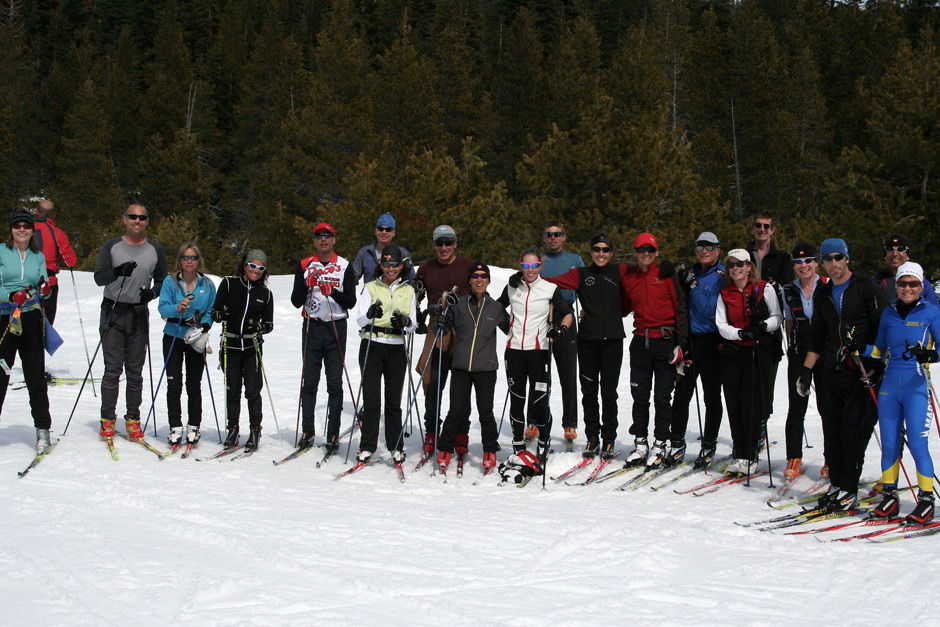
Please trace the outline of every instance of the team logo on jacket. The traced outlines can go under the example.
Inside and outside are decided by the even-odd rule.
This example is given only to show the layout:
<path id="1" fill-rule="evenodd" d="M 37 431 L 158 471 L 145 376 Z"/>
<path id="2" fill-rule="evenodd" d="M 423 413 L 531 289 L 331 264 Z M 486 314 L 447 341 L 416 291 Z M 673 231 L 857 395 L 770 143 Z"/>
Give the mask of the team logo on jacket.
<path id="1" fill-rule="evenodd" d="M 595 280 L 593 276 L 589 276 L 585 278 L 585 285 L 588 286 L 593 286 L 595 282 Z"/>

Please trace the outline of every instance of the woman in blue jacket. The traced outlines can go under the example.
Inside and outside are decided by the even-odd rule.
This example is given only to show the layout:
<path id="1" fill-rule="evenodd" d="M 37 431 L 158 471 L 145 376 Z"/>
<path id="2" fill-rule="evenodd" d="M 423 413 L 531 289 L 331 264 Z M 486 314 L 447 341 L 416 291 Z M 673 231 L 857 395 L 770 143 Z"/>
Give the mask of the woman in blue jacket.
<path id="1" fill-rule="evenodd" d="M 887 367 L 879 389 L 878 400 L 879 425 L 882 443 L 883 499 L 872 515 L 884 518 L 898 517 L 899 503 L 897 487 L 902 439 L 902 426 L 906 424 L 908 446 L 916 465 L 918 487 L 918 503 L 906 519 L 910 523 L 924 523 L 931 520 L 934 512 L 933 465 L 928 449 L 930 425 L 927 365 L 939 361 L 935 343 L 940 334 L 940 308 L 923 300 L 924 273 L 919 263 L 907 262 L 899 267 L 896 277 L 897 298 L 883 311 L 875 344 L 867 347 L 863 355 L 887 358 Z"/>
<path id="2" fill-rule="evenodd" d="M 17 210 L 10 219 L 10 236 L 8 242 L 0 246 L 0 339 L 0 409 L 4 401 L 9 379 L 9 369 L 13 366 L 17 351 L 20 355 L 24 376 L 29 394 L 31 411 L 37 434 L 36 454 L 41 454 L 51 447 L 49 432 L 51 425 L 44 362 L 44 319 L 39 300 L 52 293 L 47 278 L 45 259 L 33 241 L 34 223 L 31 214 L 24 210 Z"/>
<path id="3" fill-rule="evenodd" d="M 202 415 L 201 383 L 205 364 L 204 352 L 200 352 L 192 345 L 199 335 L 207 333 L 212 323 L 211 315 L 216 296 L 216 287 L 204 273 L 204 266 L 200 252 L 195 242 L 186 242 L 179 248 L 176 272 L 163 282 L 158 307 L 160 315 L 166 319 L 163 338 L 163 351 L 166 367 L 167 393 L 167 407 L 170 429 L 168 441 L 173 451 L 183 443 L 183 434 L 181 400 L 183 384 L 183 363 L 186 367 L 186 387 L 188 399 L 188 423 L 185 440 L 187 444 L 194 444 L 198 441 Z M 199 328 L 198 332 L 191 332 L 192 328 Z"/>

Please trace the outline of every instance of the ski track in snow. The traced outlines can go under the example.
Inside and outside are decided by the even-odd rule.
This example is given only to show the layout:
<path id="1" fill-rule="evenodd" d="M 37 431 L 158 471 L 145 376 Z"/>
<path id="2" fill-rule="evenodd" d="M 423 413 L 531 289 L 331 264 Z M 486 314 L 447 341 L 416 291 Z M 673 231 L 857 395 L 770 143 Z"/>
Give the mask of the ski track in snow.
<path id="1" fill-rule="evenodd" d="M 500 624 L 524 626 L 618 624 L 670 625 L 929 624 L 940 620 L 935 592 L 940 576 L 929 560 L 938 545 L 935 537 L 880 546 L 864 542 L 820 544 L 811 538 L 758 531 L 732 524 L 790 513 L 766 508 L 768 477 L 755 478 L 750 487 L 731 486 L 702 498 L 674 494 L 670 488 L 704 482 L 700 475 L 661 491 L 615 492 L 620 480 L 582 488 L 535 480 L 524 489 L 496 486 L 498 476 L 482 478 L 479 424 L 474 424 L 464 478 L 457 479 L 453 467 L 446 483 L 427 466 L 414 473 L 420 447 L 417 423 L 407 441 L 406 484 L 400 484 L 379 436 L 381 462 L 336 482 L 333 477 L 347 468 L 345 441 L 338 457 L 316 470 L 322 448 L 276 468 L 270 463 L 292 451 L 300 374 L 300 313 L 289 304 L 291 276 L 270 279 L 275 298 L 275 332 L 265 337 L 265 363 L 284 443 L 279 442 L 267 390 L 263 394 L 265 418 L 261 449 L 248 459 L 195 462 L 219 449 L 207 384 L 203 384 L 203 440 L 188 460 L 175 455 L 164 461 L 120 437 L 114 441 L 121 459 L 114 463 L 97 434 L 99 402 L 87 385 L 62 444 L 24 479 L 16 476 L 31 460 L 35 438 L 25 390 L 8 391 L 0 422 L 0 488 L 6 504 L 0 517 L 0 623 L 11 625 L 181 625 L 391 624 L 395 625 Z M 54 375 L 82 377 L 87 367 L 70 278 L 63 274 L 57 328 L 67 342 L 46 366 Z M 783 480 L 786 362 L 778 370 L 772 430 L 775 484 Z M 94 351 L 101 294 L 90 273 L 76 272 L 90 353 Z M 60 437 L 80 386 L 50 386 L 54 437 Z M 804 450 L 804 464 L 814 480 L 822 463 L 821 428 L 813 400 L 805 423 L 813 448 Z M 625 358 L 620 387 L 620 449 L 630 448 L 629 364 Z M 160 391 L 147 439 L 163 451 L 167 432 L 163 382 Z M 150 309 L 154 387 L 162 370 L 161 322 L 154 303 Z M 348 334 L 347 365 L 354 389 L 359 384 L 357 335 Z M 216 353 L 208 358 L 218 410 L 224 412 L 222 378 Z M 561 473 L 579 460 L 579 453 L 558 453 L 549 460 L 549 475 Z M 873 437 L 863 477 L 878 478 L 880 456 Z M 495 268 L 491 293 L 498 294 L 511 271 Z M 694 407 L 689 432 L 689 456 L 698 453 Z M 731 445 L 726 419 L 719 444 L 719 455 Z M 497 414 L 507 386 L 501 374 L 496 390 Z M 150 407 L 148 374 L 145 368 L 143 416 Z M 317 416 L 325 413 L 325 385 L 321 380 Z M 344 427 L 353 413 L 350 399 L 344 398 Z M 500 440 L 507 450 L 510 438 L 507 419 Z M 909 490 L 902 497 L 903 512 L 913 507 Z M 552 406 L 560 412 L 560 392 L 555 390 Z M 96 378 L 104 372 L 100 357 L 93 369 Z M 586 467 L 572 478 L 580 482 L 590 473 Z M 930 448 L 940 460 L 934 432 Z M 23 380 L 18 364 L 10 378 Z M 556 427 L 556 450 L 564 447 Z"/>

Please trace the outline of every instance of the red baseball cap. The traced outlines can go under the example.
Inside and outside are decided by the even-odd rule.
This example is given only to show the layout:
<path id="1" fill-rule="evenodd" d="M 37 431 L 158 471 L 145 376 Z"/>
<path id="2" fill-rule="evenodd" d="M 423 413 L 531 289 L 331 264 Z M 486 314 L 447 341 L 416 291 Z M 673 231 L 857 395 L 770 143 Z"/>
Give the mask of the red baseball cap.
<path id="1" fill-rule="evenodd" d="M 325 222 L 321 222 L 314 227 L 313 232 L 314 235 L 321 232 L 327 232 L 335 236 L 335 232 L 333 228 L 330 224 Z"/>
<path id="2" fill-rule="evenodd" d="M 636 237 L 634 244 L 635 249 L 645 245 L 649 245 L 658 250 L 658 244 L 656 238 L 652 234 L 648 233 L 641 233 Z"/>

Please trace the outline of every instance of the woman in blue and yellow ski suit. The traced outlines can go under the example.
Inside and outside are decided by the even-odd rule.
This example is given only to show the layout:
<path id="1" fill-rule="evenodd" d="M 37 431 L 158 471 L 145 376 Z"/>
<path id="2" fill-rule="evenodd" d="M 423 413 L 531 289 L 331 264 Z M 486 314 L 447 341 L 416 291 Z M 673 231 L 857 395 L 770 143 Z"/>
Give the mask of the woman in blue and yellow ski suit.
<path id="1" fill-rule="evenodd" d="M 933 465 L 928 449 L 930 426 L 927 365 L 938 360 L 934 342 L 940 337 L 940 308 L 925 301 L 922 296 L 924 287 L 923 272 L 918 264 L 909 262 L 902 265 L 897 274 L 898 296 L 883 311 L 875 344 L 865 348 L 864 356 L 887 358 L 887 367 L 878 392 L 879 425 L 882 443 L 883 500 L 874 513 L 881 517 L 896 517 L 899 510 L 897 488 L 902 438 L 902 425 L 906 425 L 908 447 L 915 462 L 919 489 L 917 507 L 908 518 L 918 522 L 929 520 L 933 514 Z"/>

